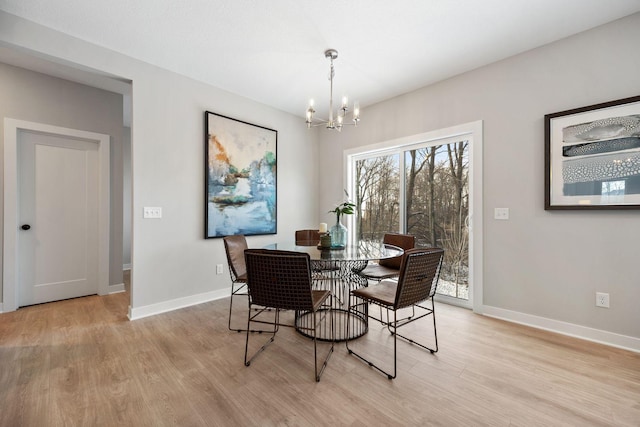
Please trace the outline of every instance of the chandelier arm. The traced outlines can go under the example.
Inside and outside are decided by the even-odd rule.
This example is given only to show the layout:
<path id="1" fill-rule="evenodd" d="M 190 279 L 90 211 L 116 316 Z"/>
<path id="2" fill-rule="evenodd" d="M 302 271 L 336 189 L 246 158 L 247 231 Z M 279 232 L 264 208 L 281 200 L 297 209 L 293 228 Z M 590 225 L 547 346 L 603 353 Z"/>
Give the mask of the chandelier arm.
<path id="1" fill-rule="evenodd" d="M 328 127 L 329 121 L 327 120 L 318 119 L 314 118 L 312 122 L 308 123 L 310 128 L 311 127 L 326 126 Z M 357 126 L 357 122 L 351 123 L 345 123 L 343 122 L 341 126 Z M 338 128 L 338 125 L 333 128 Z"/>

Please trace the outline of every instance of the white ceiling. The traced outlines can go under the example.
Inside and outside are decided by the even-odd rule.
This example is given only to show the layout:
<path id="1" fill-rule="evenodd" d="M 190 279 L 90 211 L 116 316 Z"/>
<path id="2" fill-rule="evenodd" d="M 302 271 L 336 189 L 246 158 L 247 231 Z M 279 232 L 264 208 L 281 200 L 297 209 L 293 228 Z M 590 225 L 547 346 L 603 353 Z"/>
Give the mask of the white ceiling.
<path id="1" fill-rule="evenodd" d="M 362 108 L 375 103 L 640 11 L 640 0 L 396 0 L 232 0 L 0 0 L 0 10 L 13 14 L 82 39 L 294 114 L 303 116 L 309 98 L 314 98 L 319 115 L 325 115 L 329 96 L 328 72 L 329 62 L 322 53 L 328 48 L 338 49 L 339 57 L 335 62 L 336 72 L 334 97 L 348 95 L 351 100 L 359 100 Z"/>

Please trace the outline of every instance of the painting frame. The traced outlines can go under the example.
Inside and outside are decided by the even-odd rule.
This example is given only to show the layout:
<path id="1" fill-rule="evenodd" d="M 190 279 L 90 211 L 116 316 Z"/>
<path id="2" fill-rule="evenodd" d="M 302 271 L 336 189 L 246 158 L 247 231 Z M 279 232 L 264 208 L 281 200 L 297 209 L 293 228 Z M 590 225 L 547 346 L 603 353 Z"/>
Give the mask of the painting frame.
<path id="1" fill-rule="evenodd" d="M 544 115 L 545 137 L 545 210 L 593 210 L 640 209 L 640 95 L 627 98 Z"/>
<path id="2" fill-rule="evenodd" d="M 204 180 L 205 206 L 204 235 L 205 239 L 223 237 L 231 235 L 266 235 L 277 234 L 277 149 L 278 131 L 273 129 L 205 110 L 205 151 Z"/>

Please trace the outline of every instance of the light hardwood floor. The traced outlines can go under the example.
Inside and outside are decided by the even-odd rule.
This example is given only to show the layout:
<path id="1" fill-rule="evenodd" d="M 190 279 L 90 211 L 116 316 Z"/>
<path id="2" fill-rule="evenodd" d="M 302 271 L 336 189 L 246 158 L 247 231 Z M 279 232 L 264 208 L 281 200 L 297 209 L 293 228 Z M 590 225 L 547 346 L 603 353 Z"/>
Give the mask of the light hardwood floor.
<path id="1" fill-rule="evenodd" d="M 248 367 L 243 366 L 244 334 L 227 331 L 228 300 L 220 300 L 135 321 L 127 321 L 128 292 L 102 297 L 95 296 L 30 307 L 0 315 L 0 426 L 307 426 L 330 425 L 374 426 L 406 425 L 473 426 L 640 426 L 640 355 L 634 353 L 475 315 L 467 310 L 439 304 L 437 310 L 440 351 L 434 355 L 399 341 L 399 378 L 391 381 L 347 353 L 343 343 L 338 345 L 319 384 L 314 381 L 312 343 L 289 328 L 281 329 L 274 343 Z M 371 331 L 358 345 L 366 346 L 379 341 L 388 352 L 389 336 L 371 323 Z M 256 345 L 266 336 L 254 335 Z M 423 325 L 430 335 L 429 319 Z"/>

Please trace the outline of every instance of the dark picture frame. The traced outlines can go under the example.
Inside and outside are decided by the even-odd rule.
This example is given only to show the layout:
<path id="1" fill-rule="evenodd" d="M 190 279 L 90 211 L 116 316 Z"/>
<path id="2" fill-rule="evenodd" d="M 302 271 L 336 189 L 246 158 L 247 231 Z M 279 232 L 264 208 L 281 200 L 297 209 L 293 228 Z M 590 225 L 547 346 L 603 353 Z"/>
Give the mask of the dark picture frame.
<path id="1" fill-rule="evenodd" d="M 231 235 L 264 235 L 277 234 L 277 131 L 272 129 L 211 112 L 205 110 L 205 238 L 216 238 Z"/>
<path id="2" fill-rule="evenodd" d="M 640 95 L 617 100 L 545 115 L 545 210 L 640 209 Z"/>

